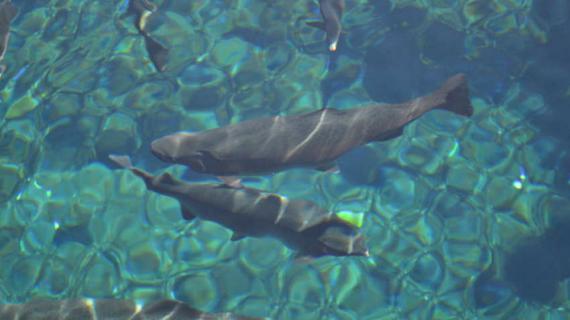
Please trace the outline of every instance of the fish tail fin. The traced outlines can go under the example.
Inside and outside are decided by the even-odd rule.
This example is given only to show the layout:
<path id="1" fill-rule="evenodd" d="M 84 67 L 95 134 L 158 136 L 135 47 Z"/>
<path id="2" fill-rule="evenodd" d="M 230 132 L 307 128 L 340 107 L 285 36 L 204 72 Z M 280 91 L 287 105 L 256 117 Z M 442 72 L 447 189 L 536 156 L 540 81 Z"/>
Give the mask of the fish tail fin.
<path id="1" fill-rule="evenodd" d="M 149 173 L 133 166 L 132 162 L 129 156 L 123 155 L 115 155 L 111 154 L 110 156 L 109 154 L 109 159 L 121 167 L 129 170 L 135 174 L 136 175 L 140 177 L 148 184 L 153 178 L 153 176 Z"/>
<path id="2" fill-rule="evenodd" d="M 469 91 L 465 75 L 463 74 L 456 74 L 448 79 L 434 94 L 434 98 L 441 99 L 441 104 L 439 104 L 438 109 L 442 109 L 450 111 L 459 115 L 468 117 L 473 114 L 473 107 L 470 100 Z"/>

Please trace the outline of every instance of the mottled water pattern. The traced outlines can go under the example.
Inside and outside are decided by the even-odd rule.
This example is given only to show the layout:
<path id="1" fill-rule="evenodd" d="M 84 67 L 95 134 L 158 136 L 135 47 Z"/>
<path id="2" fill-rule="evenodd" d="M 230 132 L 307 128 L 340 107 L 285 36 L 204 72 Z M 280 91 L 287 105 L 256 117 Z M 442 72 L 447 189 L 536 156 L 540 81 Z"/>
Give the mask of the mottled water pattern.
<path id="1" fill-rule="evenodd" d="M 507 255 L 519 240 L 539 235 L 552 222 L 570 213 L 570 132 L 567 126 L 570 85 L 566 41 L 570 27 L 570 6 L 566 1 L 464 0 L 348 0 L 343 22 L 345 31 L 336 54 L 328 54 L 323 31 L 307 26 L 304 21 L 319 17 L 317 1 L 209 0 L 197 1 L 157 0 L 158 13 L 149 20 L 146 30 L 170 49 L 166 72 L 157 74 L 131 16 L 125 15 L 125 1 L 52 1 L 16 1 L 21 13 L 14 22 L 0 90 L 0 302 L 21 303 L 33 298 L 118 298 L 149 302 L 161 299 L 177 299 L 202 310 L 283 319 L 499 319 L 564 319 L 570 317 L 569 282 L 562 280 L 551 303 L 535 303 L 521 298 L 501 274 Z M 438 110 L 408 126 L 400 138 L 359 148 L 339 160 L 339 174 L 298 169 L 245 180 L 248 185 L 293 197 L 308 198 L 332 209 L 365 212 L 364 228 L 371 251 L 371 258 L 325 258 L 310 262 L 295 262 L 290 251 L 274 240 L 247 239 L 230 243 L 230 231 L 205 221 L 184 222 L 175 201 L 147 192 L 141 181 L 125 171 L 112 171 L 106 158 L 109 153 L 131 154 L 137 165 L 153 170 L 167 167 L 148 154 L 150 140 L 178 130 L 198 131 L 261 116 L 307 112 L 327 105 L 345 109 L 373 100 L 393 103 L 430 91 L 448 75 L 464 71 L 471 84 L 475 115 L 467 120 Z M 168 170 L 193 181 L 212 179 L 172 167 Z"/>

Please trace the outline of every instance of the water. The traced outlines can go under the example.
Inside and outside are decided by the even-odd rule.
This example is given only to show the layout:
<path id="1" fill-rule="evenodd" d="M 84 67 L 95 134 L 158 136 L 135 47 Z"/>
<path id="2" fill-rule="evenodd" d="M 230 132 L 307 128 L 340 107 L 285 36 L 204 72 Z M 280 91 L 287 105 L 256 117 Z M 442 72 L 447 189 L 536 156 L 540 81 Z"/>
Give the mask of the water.
<path id="1" fill-rule="evenodd" d="M 170 49 L 166 72 L 157 72 L 124 1 L 14 1 L 21 13 L 14 19 L 0 91 L 0 303 L 22 303 L 34 298 L 116 298 L 148 303 L 161 299 L 176 299 L 207 312 L 225 312 L 276 319 L 501 319 L 505 318 L 562 319 L 570 317 L 565 233 L 570 205 L 570 132 L 567 125 L 570 82 L 566 40 L 570 31 L 570 5 L 565 1 L 440 1 L 379 1 L 347 0 L 343 21 L 344 31 L 336 53 L 328 53 L 323 31 L 306 26 L 305 20 L 318 18 L 318 4 L 310 1 L 155 1 L 159 9 L 146 26 L 149 34 Z M 434 90 L 446 77 L 458 72 L 466 72 L 476 113 L 468 120 L 437 110 L 409 125 L 399 139 L 370 144 L 339 159 L 339 173 L 297 169 L 245 179 L 247 185 L 296 198 L 310 199 L 332 210 L 365 212 L 363 229 L 372 255 L 368 258 L 322 258 L 304 263 L 293 260 L 294 253 L 274 239 L 247 239 L 231 243 L 229 230 L 209 221 L 183 222 L 176 201 L 150 192 L 132 174 L 113 168 L 107 159 L 109 153 L 129 154 L 137 165 L 156 172 L 167 167 L 148 152 L 151 140 L 179 130 L 198 131 L 264 116 L 314 111 L 326 105 L 344 110 L 373 100 L 388 103 L 400 102 Z M 190 181 L 214 180 L 174 166 L 168 170 Z"/>

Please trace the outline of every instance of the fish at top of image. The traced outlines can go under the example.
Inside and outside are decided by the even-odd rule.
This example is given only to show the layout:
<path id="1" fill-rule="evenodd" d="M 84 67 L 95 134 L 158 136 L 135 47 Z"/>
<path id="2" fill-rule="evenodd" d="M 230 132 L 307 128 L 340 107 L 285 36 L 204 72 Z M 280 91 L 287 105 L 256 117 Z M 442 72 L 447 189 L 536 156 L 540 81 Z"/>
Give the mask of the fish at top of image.
<path id="1" fill-rule="evenodd" d="M 235 187 L 217 183 L 188 183 L 178 179 L 166 172 L 156 176 L 133 166 L 128 156 L 111 155 L 110 159 L 123 168 L 128 169 L 145 182 L 147 189 L 178 200 L 182 211 L 183 218 L 190 221 L 197 217 L 206 220 L 215 222 L 233 231 L 232 242 L 247 237 L 272 237 L 278 239 L 291 249 L 297 251 L 297 257 L 346 256 L 368 256 L 368 250 L 363 236 L 358 230 L 362 225 L 363 214 L 333 213 L 318 206 L 311 201 L 299 199 L 288 199 L 279 195 L 241 186 Z"/>
<path id="2" fill-rule="evenodd" d="M 319 0 L 319 6 L 323 21 L 308 21 L 307 24 L 314 27 L 324 30 L 326 33 L 326 37 L 329 48 L 329 51 L 333 52 L 337 50 L 338 44 L 342 30 L 342 24 L 341 22 L 343 13 L 345 6 L 345 0 Z"/>
<path id="3" fill-rule="evenodd" d="M 0 62 L 2 61 L 7 51 L 10 34 L 10 25 L 12 21 L 18 14 L 18 9 L 14 6 L 10 0 L 4 0 L 0 5 Z M 6 68 L 6 65 L 0 65 L 0 77 L 1 77 Z"/>
<path id="4" fill-rule="evenodd" d="M 158 9 L 157 5 L 147 0 L 129 0 L 126 6 L 127 14 L 131 14 L 135 15 L 135 25 L 140 34 L 144 37 L 145 43 L 145 47 L 148 53 L 150 59 L 157 71 L 161 72 L 165 71 L 168 58 L 169 50 L 167 47 L 150 35 L 146 27 L 151 16 L 156 13 Z"/>
<path id="5" fill-rule="evenodd" d="M 375 104 L 364 107 L 340 110 L 330 108 L 303 114 L 253 119 L 227 126 L 194 133 L 180 132 L 168 135 L 155 140 L 151 144 L 151 152 L 162 161 L 189 166 L 193 171 L 221 176 L 249 175 L 271 173 L 295 167 L 310 167 L 322 170 L 329 170 L 335 167 L 334 161 L 343 154 L 359 146 L 370 142 L 390 140 L 401 135 L 405 126 L 425 113 L 435 109 L 445 110 L 463 116 L 469 116 L 474 112 L 469 97 L 469 90 L 464 75 L 459 74 L 450 78 L 438 89 L 430 94 L 399 104 Z"/>

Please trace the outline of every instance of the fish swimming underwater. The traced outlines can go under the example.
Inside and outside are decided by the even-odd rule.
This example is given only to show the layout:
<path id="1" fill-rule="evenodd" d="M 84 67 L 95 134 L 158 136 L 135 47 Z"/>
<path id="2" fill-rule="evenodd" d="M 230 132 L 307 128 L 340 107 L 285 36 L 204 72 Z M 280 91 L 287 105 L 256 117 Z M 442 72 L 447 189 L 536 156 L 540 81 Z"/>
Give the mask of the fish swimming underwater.
<path id="1" fill-rule="evenodd" d="M 153 13 L 157 11 L 157 6 L 148 0 L 130 0 L 129 4 L 128 11 L 136 16 L 136 27 L 140 34 L 143 35 L 145 42 L 145 47 L 153 64 L 157 70 L 161 72 L 165 70 L 169 51 L 169 49 L 150 35 L 146 28 L 148 20 Z"/>
<path id="2" fill-rule="evenodd" d="M 112 299 L 73 299 L 57 300 L 37 299 L 21 304 L 0 304 L 0 319 L 5 320 L 31 320 L 38 319 L 63 320 L 76 319 L 84 320 L 97 319 L 101 320 L 110 319 L 118 319 L 141 320 L 150 319 L 159 320 L 163 319 L 206 320 L 224 319 L 229 320 L 259 320 L 263 318 L 257 318 L 238 316 L 227 312 L 223 313 L 209 313 L 203 312 L 179 301 L 173 300 L 159 300 L 141 307 L 135 301 Z"/>
<path id="3" fill-rule="evenodd" d="M 222 184 L 190 184 L 177 179 L 166 173 L 154 176 L 140 169 L 133 167 L 128 156 L 110 155 L 111 160 L 142 178 L 149 190 L 177 199 L 181 207 L 183 219 L 191 220 L 196 217 L 218 223 L 233 231 L 232 241 L 248 237 L 272 237 L 278 239 L 291 249 L 298 252 L 298 256 L 317 257 L 328 255 L 339 256 L 368 256 L 368 251 L 364 238 L 358 231 L 358 227 L 337 215 L 323 209 L 310 201 L 297 199 L 289 200 L 276 194 L 264 192 L 260 190 L 244 187 L 232 187 Z"/>
<path id="4" fill-rule="evenodd" d="M 10 0 L 4 0 L 0 5 L 0 61 L 2 61 L 4 57 L 7 50 L 10 34 L 10 27 L 11 21 L 15 18 L 18 13 L 18 9 L 12 4 Z M 0 77 L 6 69 L 6 65 L 0 65 Z"/>
<path id="5" fill-rule="evenodd" d="M 341 20 L 342 16 L 345 6 L 345 0 L 319 0 L 320 11 L 324 21 L 312 22 L 307 22 L 308 25 L 322 29 L 326 32 L 326 36 L 330 51 L 336 51 L 338 43 L 342 29 Z"/>
<path id="6" fill-rule="evenodd" d="M 374 141 L 385 141 L 399 136 L 403 131 L 404 126 L 429 111 L 436 109 L 446 110 L 464 116 L 469 116 L 474 112 L 470 102 L 468 87 L 464 76 L 460 74 L 448 79 L 441 88 L 430 94 L 401 104 L 378 105 L 342 110 L 328 108 L 304 114 L 255 119 L 228 126 L 195 133 L 179 132 L 159 138 L 151 143 L 151 152 L 157 157 L 165 162 L 186 165 L 197 172 L 225 176 L 269 173 L 293 167 L 311 167 L 324 170 L 334 166 L 333 161 L 343 154 L 358 146 Z"/>

